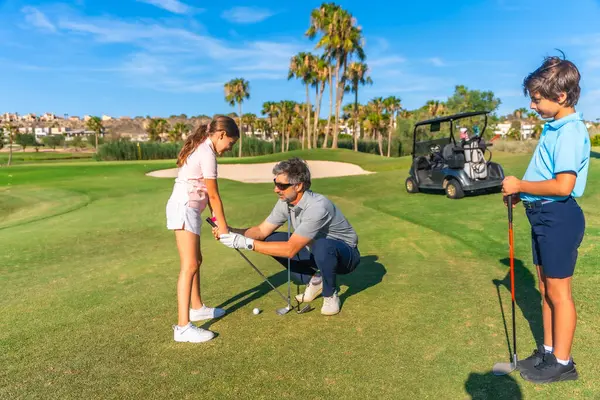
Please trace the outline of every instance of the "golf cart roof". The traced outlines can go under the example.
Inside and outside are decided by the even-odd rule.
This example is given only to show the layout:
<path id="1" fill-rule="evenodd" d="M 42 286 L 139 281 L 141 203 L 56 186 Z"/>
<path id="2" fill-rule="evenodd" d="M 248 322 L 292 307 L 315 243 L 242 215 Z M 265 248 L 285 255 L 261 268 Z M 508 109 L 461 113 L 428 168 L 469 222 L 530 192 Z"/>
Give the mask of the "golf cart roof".
<path id="1" fill-rule="evenodd" d="M 489 111 L 474 111 L 470 112 L 467 112 L 450 115 L 427 120 L 418 122 L 415 126 L 415 128 L 419 126 L 428 125 L 435 123 L 439 123 L 453 121 L 459 119 L 466 118 L 479 115 L 484 115 L 489 113 Z"/>

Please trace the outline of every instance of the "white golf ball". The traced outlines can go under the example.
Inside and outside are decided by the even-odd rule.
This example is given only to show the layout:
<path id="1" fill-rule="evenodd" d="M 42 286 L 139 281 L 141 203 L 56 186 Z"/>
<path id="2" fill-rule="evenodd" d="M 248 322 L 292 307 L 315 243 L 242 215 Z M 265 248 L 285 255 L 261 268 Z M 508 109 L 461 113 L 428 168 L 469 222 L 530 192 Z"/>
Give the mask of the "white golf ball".
<path id="1" fill-rule="evenodd" d="M 260 313 L 260 309 L 256 308 L 253 309 L 253 314 L 256 315 L 258 315 Z"/>

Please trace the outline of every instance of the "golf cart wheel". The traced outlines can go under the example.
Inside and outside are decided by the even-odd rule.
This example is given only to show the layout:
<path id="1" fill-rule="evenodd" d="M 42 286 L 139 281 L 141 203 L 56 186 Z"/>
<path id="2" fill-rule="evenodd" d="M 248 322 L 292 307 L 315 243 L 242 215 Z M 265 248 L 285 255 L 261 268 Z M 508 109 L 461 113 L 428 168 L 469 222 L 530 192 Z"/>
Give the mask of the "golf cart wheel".
<path id="1" fill-rule="evenodd" d="M 450 180 L 449 180 L 445 188 L 446 194 L 448 198 L 453 199 L 459 199 L 464 197 L 464 193 L 463 189 L 461 185 L 457 180 L 453 179 L 452 179 Z"/>
<path id="2" fill-rule="evenodd" d="M 417 193 L 419 190 L 417 185 L 415 181 L 412 177 L 408 177 L 405 182 L 405 187 L 408 193 Z"/>

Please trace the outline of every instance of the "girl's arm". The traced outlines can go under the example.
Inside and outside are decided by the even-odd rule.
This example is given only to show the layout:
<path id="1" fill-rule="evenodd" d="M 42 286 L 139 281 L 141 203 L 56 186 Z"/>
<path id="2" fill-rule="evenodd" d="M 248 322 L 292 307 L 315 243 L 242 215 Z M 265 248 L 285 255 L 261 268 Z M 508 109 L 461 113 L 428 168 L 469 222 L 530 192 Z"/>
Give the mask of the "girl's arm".
<path id="1" fill-rule="evenodd" d="M 221 200 L 216 179 L 205 179 L 205 183 L 207 188 L 210 207 L 212 212 L 217 219 L 216 223 L 219 229 L 219 234 L 224 234 L 228 233 L 228 225 L 226 220 L 225 215 L 223 204 Z"/>

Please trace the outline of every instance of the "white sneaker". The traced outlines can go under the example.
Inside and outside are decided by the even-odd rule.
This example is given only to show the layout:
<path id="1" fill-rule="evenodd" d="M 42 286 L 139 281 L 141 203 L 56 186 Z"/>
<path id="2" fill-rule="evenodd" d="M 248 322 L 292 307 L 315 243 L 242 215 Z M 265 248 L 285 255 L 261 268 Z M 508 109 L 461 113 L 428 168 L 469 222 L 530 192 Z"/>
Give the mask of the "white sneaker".
<path id="1" fill-rule="evenodd" d="M 209 319 L 222 317 L 226 313 L 225 310 L 218 308 L 211 308 L 204 305 L 199 309 L 190 309 L 189 314 L 189 319 L 194 322 L 199 321 L 205 320 Z"/>
<path id="2" fill-rule="evenodd" d="M 329 297 L 324 297 L 323 305 L 321 310 L 321 314 L 326 315 L 334 315 L 340 312 L 340 300 L 337 294 L 337 292 L 334 292 L 333 296 Z"/>
<path id="3" fill-rule="evenodd" d="M 186 325 L 187 326 L 181 327 L 177 325 L 173 325 L 174 335 L 174 340 L 177 342 L 187 342 L 196 343 L 205 342 L 210 340 L 214 338 L 214 333 L 208 330 L 203 329 L 198 327 L 194 325 L 191 322 Z"/>
<path id="4" fill-rule="evenodd" d="M 311 280 L 306 287 L 304 293 L 298 294 L 295 296 L 296 300 L 300 303 L 313 301 L 317 297 L 322 293 L 323 285 L 322 279 L 319 284 L 313 284 Z"/>

